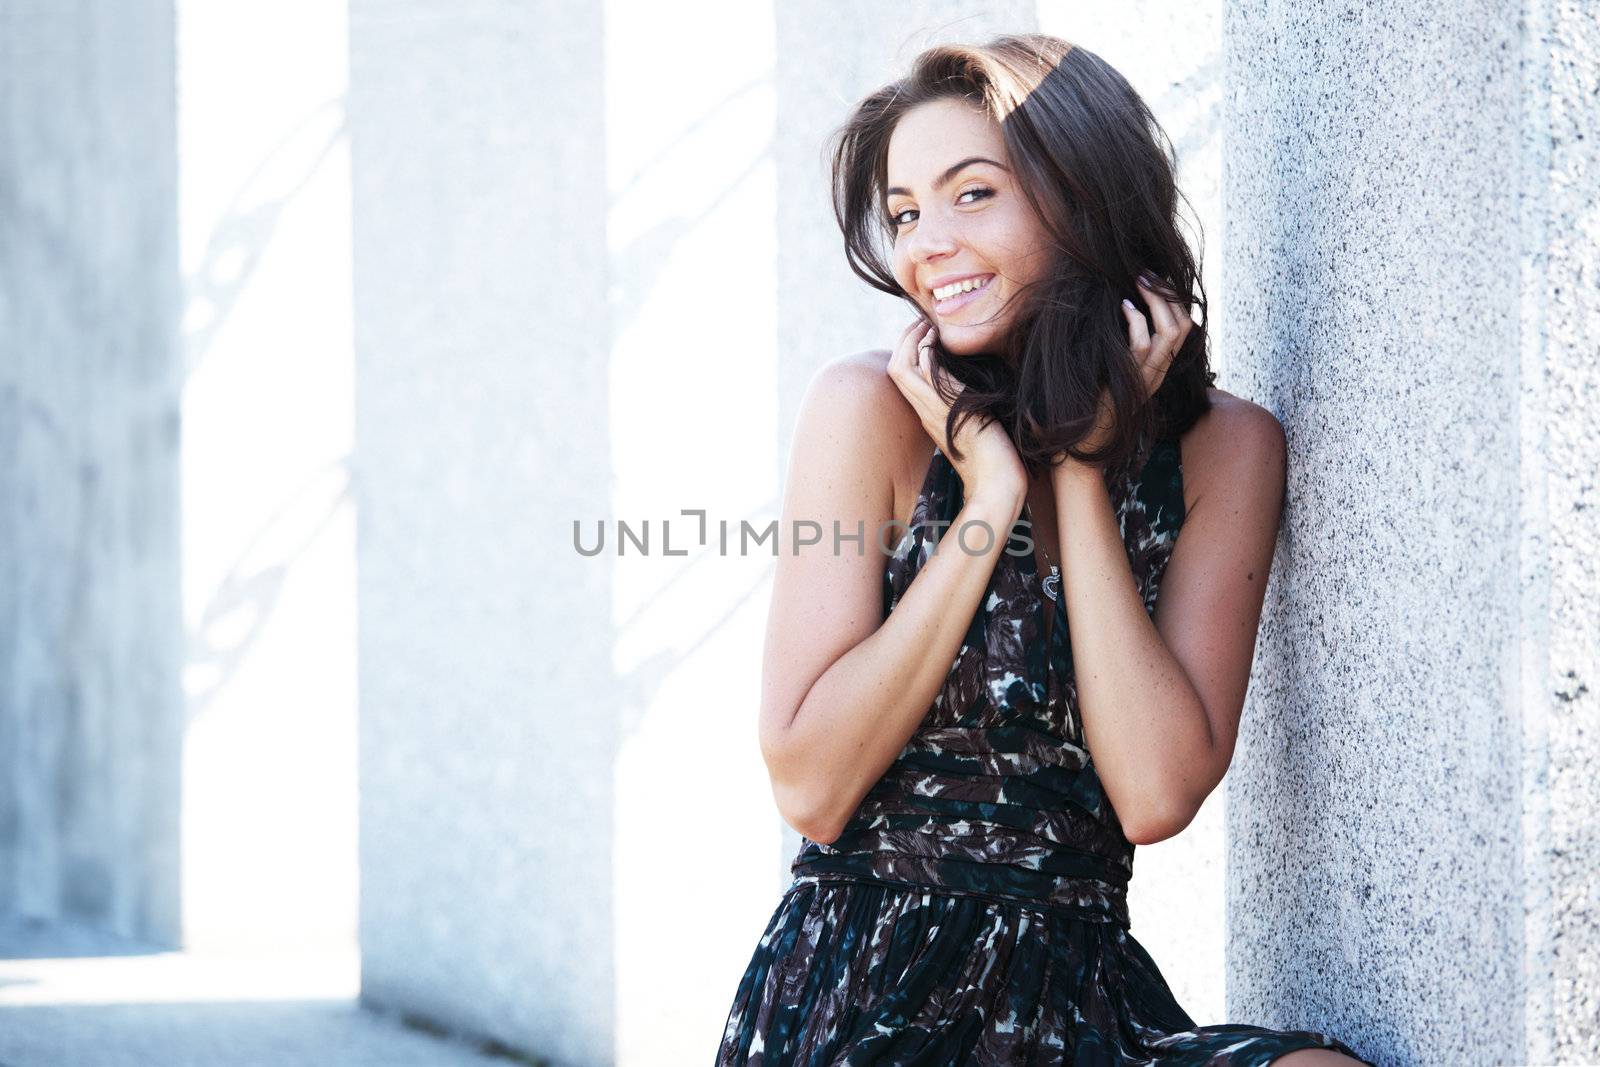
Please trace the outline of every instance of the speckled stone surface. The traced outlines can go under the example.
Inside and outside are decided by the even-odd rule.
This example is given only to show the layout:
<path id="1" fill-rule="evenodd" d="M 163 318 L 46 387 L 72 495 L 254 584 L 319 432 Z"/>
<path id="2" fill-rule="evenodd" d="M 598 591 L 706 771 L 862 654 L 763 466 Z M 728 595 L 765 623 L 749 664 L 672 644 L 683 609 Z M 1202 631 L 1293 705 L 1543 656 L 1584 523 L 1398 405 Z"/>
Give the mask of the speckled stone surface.
<path id="1" fill-rule="evenodd" d="M 1600 285 L 1596 285 L 1600 230 L 1600 8 L 1571 0 L 1527 5 L 1524 15 L 1533 36 L 1524 51 L 1525 75 L 1522 345 L 1523 495 L 1522 571 L 1524 627 L 1519 698 L 1523 709 L 1523 777 L 1525 900 L 1526 1054 L 1533 1062 L 1600 1063 L 1600 741 L 1600 487 Z"/>
<path id="2" fill-rule="evenodd" d="M 1315 1025 L 1385 1063 L 1575 1063 L 1600 1061 L 1597 1021 L 1596 704 L 1596 341 L 1596 56 L 1600 50 L 1594 8 L 1570 3 L 1478 4 L 1447 20 L 1424 4 L 1346 7 L 1228 2 L 1224 32 L 1230 80 L 1223 211 L 1233 390 L 1273 410 L 1288 430 L 1289 503 L 1267 600 L 1250 699 L 1228 783 L 1230 1014 L 1268 1025 Z"/>

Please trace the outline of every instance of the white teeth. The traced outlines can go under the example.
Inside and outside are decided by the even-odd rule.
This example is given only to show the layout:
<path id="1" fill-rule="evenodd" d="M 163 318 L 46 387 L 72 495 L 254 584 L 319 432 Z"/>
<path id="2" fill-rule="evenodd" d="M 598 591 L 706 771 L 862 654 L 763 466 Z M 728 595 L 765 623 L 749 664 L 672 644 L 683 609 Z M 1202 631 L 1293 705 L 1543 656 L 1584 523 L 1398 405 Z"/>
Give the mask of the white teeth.
<path id="1" fill-rule="evenodd" d="M 982 279 L 967 279 L 933 290 L 933 294 L 936 300 L 942 300 L 986 285 L 990 278 L 986 277 Z"/>

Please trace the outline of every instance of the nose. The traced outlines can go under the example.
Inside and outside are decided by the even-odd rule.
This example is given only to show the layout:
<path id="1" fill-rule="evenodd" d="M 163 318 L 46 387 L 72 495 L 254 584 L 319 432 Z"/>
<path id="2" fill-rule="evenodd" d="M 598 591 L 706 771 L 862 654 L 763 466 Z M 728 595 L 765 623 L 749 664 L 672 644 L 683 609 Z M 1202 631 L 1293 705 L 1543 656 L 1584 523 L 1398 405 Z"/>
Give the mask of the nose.
<path id="1" fill-rule="evenodd" d="M 913 262 L 919 265 L 939 262 L 955 253 L 957 246 L 955 227 L 946 219 L 934 213 L 921 213 L 917 218 L 915 227 L 909 237 L 908 251 Z"/>

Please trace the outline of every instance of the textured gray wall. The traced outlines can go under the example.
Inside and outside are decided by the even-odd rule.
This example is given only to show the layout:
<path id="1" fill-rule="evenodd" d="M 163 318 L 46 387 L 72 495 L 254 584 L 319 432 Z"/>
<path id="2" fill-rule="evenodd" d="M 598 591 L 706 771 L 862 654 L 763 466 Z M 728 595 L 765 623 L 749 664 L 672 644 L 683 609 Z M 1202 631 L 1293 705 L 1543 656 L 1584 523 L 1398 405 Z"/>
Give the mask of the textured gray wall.
<path id="1" fill-rule="evenodd" d="M 0 910 L 14 915 L 75 918 L 116 933 L 174 945 L 179 939 L 179 784 L 184 705 L 178 676 L 183 647 L 179 542 L 179 303 L 173 9 L 168 1 L 67 5 L 0 2 L 0 98 L 6 103 L 0 150 L 0 563 Z"/>
<path id="2" fill-rule="evenodd" d="M 607 568 L 574 564 L 569 517 L 603 515 L 608 488 L 606 255 L 601 12 L 595 5 L 357 1 L 351 5 L 349 126 L 352 146 L 354 344 L 357 370 L 354 481 L 358 503 L 362 1000 L 535 1051 L 559 1064 L 609 1062 L 613 1027 L 612 788 L 616 741 Z"/>
<path id="3" fill-rule="evenodd" d="M 1521 302 L 1520 306 L 1522 498 L 1519 552 L 1523 596 L 1521 662 L 1523 853 L 1525 1056 L 1533 1062 L 1600 1062 L 1600 772 L 1600 685 L 1588 685 L 1600 675 L 1600 488 L 1595 477 L 1600 451 L 1600 165 L 1600 11 L 1594 5 L 1525 0 L 1521 140 Z"/>
<path id="4" fill-rule="evenodd" d="M 1596 697 L 1586 684 L 1595 664 L 1595 288 L 1594 210 L 1596 15 L 1535 0 L 1440 8 L 1419 3 L 1350 9 L 1228 0 L 1224 36 L 1229 68 L 1229 134 L 1223 164 L 1230 368 L 1285 425 L 1290 443 L 1289 505 L 1267 602 L 1252 694 L 1229 782 L 1229 1014 L 1273 1025 L 1319 1025 L 1384 1063 L 1596 1062 Z"/>

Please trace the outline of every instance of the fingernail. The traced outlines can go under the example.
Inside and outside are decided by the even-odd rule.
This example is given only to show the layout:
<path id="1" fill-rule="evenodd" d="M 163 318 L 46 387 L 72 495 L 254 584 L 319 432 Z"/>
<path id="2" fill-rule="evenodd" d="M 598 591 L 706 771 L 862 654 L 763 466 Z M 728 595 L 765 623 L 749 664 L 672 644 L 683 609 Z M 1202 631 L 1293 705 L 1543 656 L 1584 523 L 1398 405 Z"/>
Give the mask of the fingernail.
<path id="1" fill-rule="evenodd" d="M 1124 298 L 1121 302 L 1125 309 L 1131 311 L 1135 310 L 1135 305 L 1128 299 Z"/>

